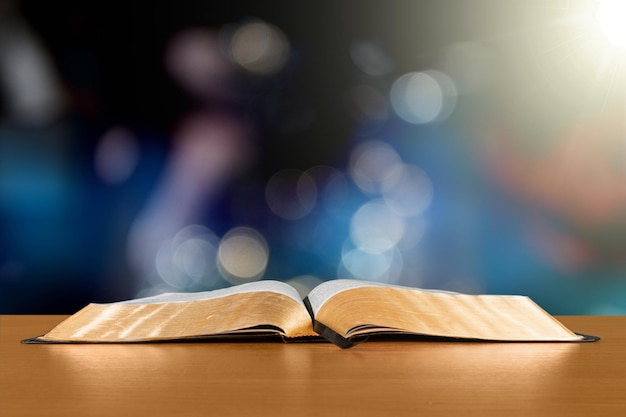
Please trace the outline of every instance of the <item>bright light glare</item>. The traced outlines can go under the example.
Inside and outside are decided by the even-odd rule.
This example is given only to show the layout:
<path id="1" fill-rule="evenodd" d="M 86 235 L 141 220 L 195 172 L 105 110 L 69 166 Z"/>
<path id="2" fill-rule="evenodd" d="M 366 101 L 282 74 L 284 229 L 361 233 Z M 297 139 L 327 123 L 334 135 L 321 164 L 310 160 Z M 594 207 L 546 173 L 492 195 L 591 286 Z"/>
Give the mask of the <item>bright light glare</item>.
<path id="1" fill-rule="evenodd" d="M 626 22 L 626 0 L 603 0 L 596 14 L 596 18 L 604 35 L 613 46 L 620 48 L 626 48 L 626 25 L 623 23 Z"/>

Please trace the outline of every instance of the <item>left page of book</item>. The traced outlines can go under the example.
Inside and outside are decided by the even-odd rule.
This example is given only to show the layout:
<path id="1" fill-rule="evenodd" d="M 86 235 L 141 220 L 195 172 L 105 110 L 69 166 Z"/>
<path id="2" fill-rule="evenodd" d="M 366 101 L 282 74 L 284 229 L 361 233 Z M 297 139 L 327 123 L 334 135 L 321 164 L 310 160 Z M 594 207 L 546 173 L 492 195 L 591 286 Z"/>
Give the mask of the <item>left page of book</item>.
<path id="1" fill-rule="evenodd" d="M 296 290 L 287 284 L 277 281 L 259 281 L 219 290 L 193 293 L 167 293 L 156 296 L 105 304 L 90 304 L 61 323 L 45 335 L 35 339 L 42 342 L 135 342 L 223 336 L 246 333 L 259 333 L 278 334 L 289 338 L 315 335 L 311 318 Z"/>

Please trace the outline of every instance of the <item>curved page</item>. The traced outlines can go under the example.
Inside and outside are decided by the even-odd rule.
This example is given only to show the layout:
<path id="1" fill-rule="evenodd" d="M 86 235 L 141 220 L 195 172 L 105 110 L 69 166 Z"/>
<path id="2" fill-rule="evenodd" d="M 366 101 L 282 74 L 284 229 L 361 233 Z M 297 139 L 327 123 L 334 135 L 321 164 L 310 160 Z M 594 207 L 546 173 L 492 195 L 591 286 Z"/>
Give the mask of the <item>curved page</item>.
<path id="1" fill-rule="evenodd" d="M 577 341 L 582 338 L 566 328 L 526 296 L 472 295 L 428 291 L 390 286 L 341 282 L 332 292 L 327 289 L 314 295 L 314 301 L 310 300 L 317 321 L 345 338 L 369 333 L 388 332 L 399 332 L 455 338 L 508 341 Z"/>
<path id="2" fill-rule="evenodd" d="M 285 284 L 274 281 L 263 281 L 235 287 L 200 293 L 171 293 L 158 296 L 107 304 L 90 304 L 60 324 L 39 340 L 44 341 L 91 342 L 130 342 L 177 339 L 230 334 L 249 331 L 257 332 L 263 330 L 281 334 L 287 337 L 294 337 L 314 335 L 310 316 L 293 288 Z"/>
<path id="3" fill-rule="evenodd" d="M 368 287 L 376 287 L 395 288 L 411 290 L 417 290 L 425 292 L 443 293 L 450 294 L 456 294 L 456 293 L 443 290 L 417 289 L 418 288 L 399 286 L 369 281 L 346 279 L 339 279 L 335 280 L 327 281 L 316 287 L 309 293 L 307 297 L 314 314 L 316 315 L 321 306 L 332 297 L 344 291 L 355 288 Z"/>

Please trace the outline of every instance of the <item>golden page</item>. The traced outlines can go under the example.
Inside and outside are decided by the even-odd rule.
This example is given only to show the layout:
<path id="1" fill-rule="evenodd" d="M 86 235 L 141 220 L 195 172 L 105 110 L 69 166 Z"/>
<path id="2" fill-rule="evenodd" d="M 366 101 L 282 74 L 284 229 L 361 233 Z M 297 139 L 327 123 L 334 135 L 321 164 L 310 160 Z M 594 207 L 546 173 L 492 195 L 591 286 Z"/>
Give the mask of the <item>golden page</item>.
<path id="1" fill-rule="evenodd" d="M 425 335 L 458 338 L 501 341 L 579 341 L 582 337 L 570 331 L 526 296 L 472 295 L 426 291 L 396 287 L 370 286 L 361 286 L 347 289 L 328 298 L 316 308 L 316 320 L 346 338 L 357 335 L 374 332 L 404 332 Z"/>
<path id="2" fill-rule="evenodd" d="M 252 292 L 237 293 L 217 298 L 180 302 L 90 304 L 63 322 L 38 340 L 52 342 L 129 342 L 169 340 L 267 330 L 288 337 L 310 336 L 315 334 L 312 328 L 311 318 L 303 304 L 292 297 L 269 291 L 256 291 Z"/>

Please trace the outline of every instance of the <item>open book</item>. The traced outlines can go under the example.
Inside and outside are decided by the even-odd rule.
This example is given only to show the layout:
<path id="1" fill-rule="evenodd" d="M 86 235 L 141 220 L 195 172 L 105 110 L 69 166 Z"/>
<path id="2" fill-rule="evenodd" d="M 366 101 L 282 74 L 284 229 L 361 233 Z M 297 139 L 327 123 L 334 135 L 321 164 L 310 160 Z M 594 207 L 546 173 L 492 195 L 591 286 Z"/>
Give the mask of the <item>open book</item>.
<path id="1" fill-rule="evenodd" d="M 596 337 L 580 335 L 570 331 L 526 296 L 471 295 L 393 286 L 371 282 L 341 279 L 326 282 L 316 286 L 303 301 L 294 287 L 280 281 L 260 281 L 218 290 L 195 293 L 168 293 L 156 296 L 105 304 L 89 304 L 44 335 L 23 342 L 30 343 L 111 343 L 160 341 L 277 335 L 287 341 L 328 340 L 345 349 L 371 335 L 399 335 L 432 336 L 452 339 L 519 342 L 540 341 L 570 342 L 596 340 Z"/>

